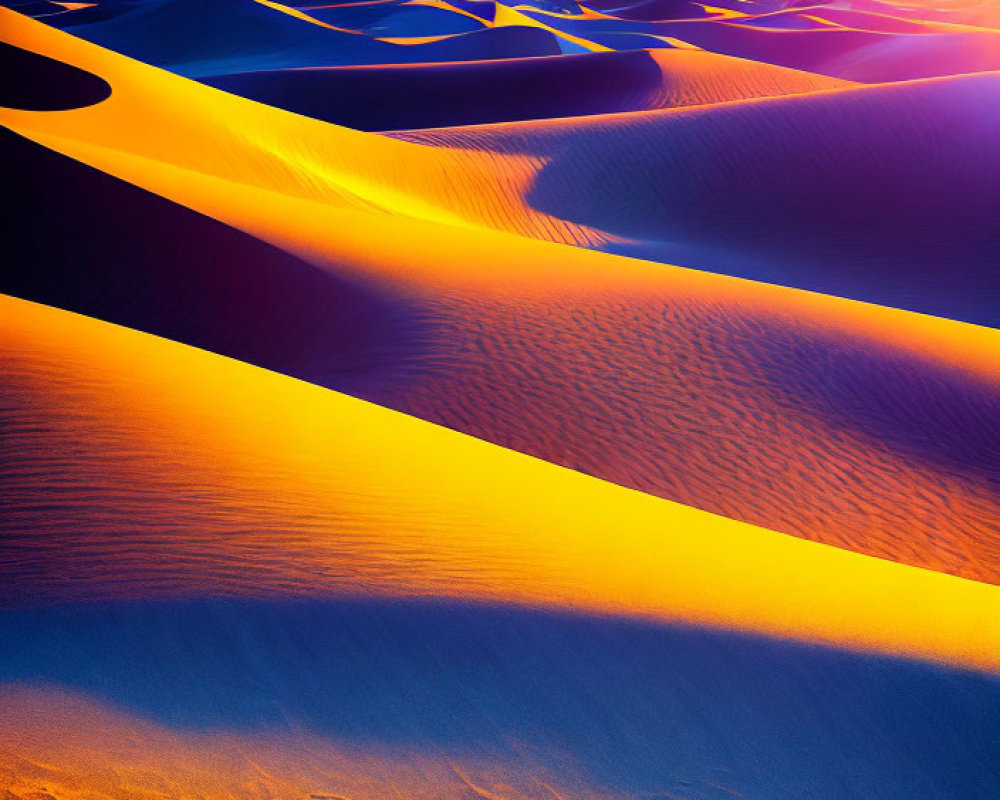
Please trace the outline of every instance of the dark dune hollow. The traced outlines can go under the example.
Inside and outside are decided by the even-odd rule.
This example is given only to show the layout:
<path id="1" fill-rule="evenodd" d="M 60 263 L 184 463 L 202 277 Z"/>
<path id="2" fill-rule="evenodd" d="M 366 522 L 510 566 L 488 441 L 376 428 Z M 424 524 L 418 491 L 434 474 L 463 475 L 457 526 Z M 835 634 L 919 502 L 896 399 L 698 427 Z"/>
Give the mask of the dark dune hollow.
<path id="1" fill-rule="evenodd" d="M 90 106 L 107 99 L 111 93 L 111 86 L 101 78 L 78 68 L 0 41 L 0 106 L 29 111 L 58 111 Z"/>
<path id="2" fill-rule="evenodd" d="M 657 92 L 663 83 L 660 68 L 646 51 L 597 53 L 548 58 L 530 58 L 471 63 L 268 71 L 216 76 L 203 79 L 209 85 L 252 99 L 319 119 L 365 131 L 400 130 L 608 113 L 641 109 L 647 97 Z"/>
<path id="3" fill-rule="evenodd" d="M 5 129 L 0 129 L 0 156 L 7 167 L 4 181 L 8 197 L 5 268 L 0 272 L 0 292 L 65 309 L 168 338 L 319 383 L 333 382 L 346 391 L 362 389 L 370 372 L 392 358 L 401 342 L 416 343 L 414 315 L 400 303 L 320 270 L 249 235 L 44 148 Z"/>
<path id="4" fill-rule="evenodd" d="M 301 724 L 319 734 L 370 746 L 386 745 L 448 757 L 515 757 L 519 748 L 558 773 L 566 755 L 593 780 L 621 797 L 723 797 L 711 785 L 721 783 L 745 800 L 838 800 L 867 797 L 883 800 L 995 800 L 1000 789 L 1000 682 L 977 674 L 738 635 L 517 609 L 370 600 L 329 602 L 191 601 L 59 607 L 7 613 L 0 622 L 0 681 L 63 686 L 183 731 L 281 731 Z"/>

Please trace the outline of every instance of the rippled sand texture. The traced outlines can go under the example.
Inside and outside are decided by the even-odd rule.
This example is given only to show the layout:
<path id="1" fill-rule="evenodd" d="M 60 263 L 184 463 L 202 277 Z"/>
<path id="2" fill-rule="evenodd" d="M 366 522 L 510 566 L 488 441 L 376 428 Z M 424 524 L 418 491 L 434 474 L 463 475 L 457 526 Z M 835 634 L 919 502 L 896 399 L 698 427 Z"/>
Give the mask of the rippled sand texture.
<path id="1" fill-rule="evenodd" d="M 262 0 L 110 0 L 88 3 L 6 0 L 0 19 L 0 126 L 6 190 L 0 315 L 0 800 L 129 798 L 498 799 L 840 800 L 847 797 L 994 800 L 1000 793 L 1000 354 L 1000 12 L 987 0 L 892 3 L 875 0 L 496 4 L 493 0 L 375 0 L 332 4 Z"/>

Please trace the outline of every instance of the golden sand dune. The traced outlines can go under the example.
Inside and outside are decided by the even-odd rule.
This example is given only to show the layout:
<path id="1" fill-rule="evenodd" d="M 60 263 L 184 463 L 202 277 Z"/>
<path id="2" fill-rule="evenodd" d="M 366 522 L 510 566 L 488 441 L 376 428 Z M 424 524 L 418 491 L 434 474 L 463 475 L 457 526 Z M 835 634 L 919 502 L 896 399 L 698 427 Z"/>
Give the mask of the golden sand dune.
<path id="1" fill-rule="evenodd" d="M 804 800 L 995 800 L 1000 760 L 1000 332 L 997 225 L 1000 121 L 991 114 L 1000 74 L 956 75 L 997 66 L 995 4 L 976 0 L 835 0 L 814 5 L 773 0 L 598 0 L 509 6 L 472 0 L 104 0 L 94 3 L 25 2 L 0 11 L 0 63 L 18 79 L 0 90 L 0 151 L 10 192 L 0 296 L 0 800 L 385 800 Z"/>
<path id="2" fill-rule="evenodd" d="M 433 222 L 498 229 L 565 243 L 586 244 L 607 242 L 606 234 L 536 210 L 524 198 L 543 162 L 529 155 L 505 157 L 500 163 L 489 154 L 421 147 L 338 128 L 267 108 L 135 62 L 0 8 L 5 30 L 11 41 L 102 76 L 113 76 L 114 94 L 89 113 L 69 113 L 56 117 L 0 109 L 0 121 L 41 142 L 192 206 L 177 191 L 153 185 L 152 178 L 127 177 L 136 170 L 148 172 L 174 167 L 331 206 L 409 216 Z M 797 72 L 706 54 L 678 50 L 676 54 L 654 56 L 661 66 L 671 64 L 663 90 L 663 103 L 714 102 L 764 94 L 810 91 L 843 84 Z M 152 163 L 123 167 L 132 156 Z"/>
<path id="3" fill-rule="evenodd" d="M 997 500 L 989 465 L 1000 334 L 984 328 L 524 239 L 488 229 L 490 225 L 588 241 L 594 230 L 542 214 L 524 203 L 525 191 L 547 158 L 420 146 L 322 124 L 192 84 L 16 17 L 20 40 L 110 79 L 112 97 L 91 108 L 44 115 L 4 110 L 2 120 L 33 139 L 281 246 L 321 268 L 405 296 L 426 325 L 417 357 L 389 357 L 364 397 L 508 447 L 667 498 L 781 531 L 913 564 L 997 583 Z M 558 133 L 545 126 L 540 136 L 558 165 Z M 628 125 L 645 132 L 657 115 L 638 115 Z M 497 128 L 478 135 L 489 141 L 509 135 Z M 319 375 L 307 364 L 294 371 L 300 377 Z M 830 379 L 816 384 L 817 368 Z"/>
<path id="4" fill-rule="evenodd" d="M 1000 588 L 895 564 L 788 537 L 608 484 L 375 406 L 189 347 L 9 297 L 2 302 L 8 512 L 3 519 L 4 606 L 127 597 L 315 595 L 434 596 L 618 612 L 913 656 L 991 670 L 1000 669 Z"/>

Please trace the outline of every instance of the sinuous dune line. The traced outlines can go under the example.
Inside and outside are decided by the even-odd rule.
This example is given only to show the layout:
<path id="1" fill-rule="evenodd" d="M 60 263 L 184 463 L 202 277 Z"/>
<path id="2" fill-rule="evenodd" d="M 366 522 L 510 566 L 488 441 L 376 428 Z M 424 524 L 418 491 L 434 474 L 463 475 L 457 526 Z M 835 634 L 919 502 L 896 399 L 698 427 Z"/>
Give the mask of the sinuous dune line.
<path id="1" fill-rule="evenodd" d="M 671 37 L 706 50 L 865 83 L 887 82 L 1000 69 L 1000 33 L 991 29 L 961 27 L 931 32 L 890 32 L 856 29 L 837 24 L 822 17 L 825 7 L 820 7 L 815 14 L 739 18 L 730 20 L 596 20 L 577 17 L 550 21 L 566 34 L 587 35 L 592 41 L 606 42 L 624 34 Z"/>
<path id="2" fill-rule="evenodd" d="M 329 122 L 367 131 L 439 127 L 680 107 L 850 87 L 851 83 L 702 51 L 672 49 L 584 54 L 567 56 L 456 63 L 302 69 L 242 73 L 202 78 L 203 82 L 235 94 Z M 379 97 L 379 104 L 366 102 L 373 94 Z M 528 84 L 533 88 L 530 93 L 519 91 Z"/>
<path id="3" fill-rule="evenodd" d="M 433 0 L 327 4 L 279 3 L 261 0 L 158 0 L 146 3 L 65 4 L 53 15 L 48 4 L 26 4 L 23 9 L 109 48 L 192 76 L 277 68 L 535 56 L 655 47 L 692 47 L 864 82 L 899 80 L 1000 68 L 997 56 L 998 17 L 988 4 L 937 7 L 837 0 L 821 3 L 724 2 L 716 5 L 660 0 L 633 3 L 561 4 L 557 6 Z M 487 35 L 465 41 L 458 34 L 469 31 Z"/>
<path id="4" fill-rule="evenodd" d="M 253 0 L 151 0 L 147 2 L 109 2 L 92 9 L 61 13 L 58 19 L 43 18 L 110 49 L 189 76 L 264 69 L 325 66 L 342 64 L 487 59 L 560 54 L 559 37 L 540 27 L 486 27 L 477 20 L 437 9 L 406 7 L 394 2 L 381 9 L 379 3 L 363 4 L 363 8 L 316 10 L 289 3 L 264 3 Z M 433 37 L 422 45 L 393 43 L 394 33 L 405 38 L 419 29 L 447 36 Z"/>
<path id="5" fill-rule="evenodd" d="M 1000 189 L 993 177 L 1000 168 L 1000 154 L 992 144 L 1000 134 L 1000 121 L 988 110 L 1000 86 L 1000 72 L 668 111 L 597 116 L 567 120 L 542 120 L 399 134 L 404 140 L 493 156 L 500 162 L 510 156 L 536 158 L 541 166 L 524 200 L 536 210 L 575 224 L 607 240 L 615 252 L 813 290 L 993 326 L 1000 324 L 1000 239 L 996 235 L 996 216 L 1000 211 Z"/>
<path id="6" fill-rule="evenodd" d="M 553 239 L 588 242 L 588 235 L 577 226 L 542 216 L 516 199 L 525 191 L 535 169 L 533 159 L 509 159 L 501 172 L 488 156 L 473 159 L 330 126 L 271 109 L 138 63 L 1 8 L 2 34 L 12 42 L 77 66 L 89 64 L 97 75 L 114 74 L 113 94 L 100 105 L 100 112 L 85 116 L 39 116 L 0 108 L 0 122 L 37 137 L 65 138 L 107 149 L 109 158 L 137 157 L 207 174 L 238 184 L 268 188 L 290 196 L 316 200 L 330 206 L 382 211 L 453 224 L 496 227 L 518 231 L 550 229 Z M 141 137 L 134 134 L 137 123 L 145 130 Z"/>
<path id="7" fill-rule="evenodd" d="M 164 340 L 7 297 L 2 302 L 6 487 L 9 508 L 2 521 L 3 606 L 122 597 L 316 595 L 439 596 L 627 613 L 934 660 L 987 670 L 1000 671 L 1000 589 L 801 541 L 614 486 L 344 396 Z"/>
<path id="8" fill-rule="evenodd" d="M 1000 783 L 1000 120 L 1000 13 L 994 0 L 594 0 L 101 0 L 97 3 L 0 1 L 0 151 L 6 199 L 0 274 L 0 800 L 719 800 L 997 800 Z"/>
<path id="9" fill-rule="evenodd" d="M 151 330 L 239 356 L 605 479 L 762 526 L 896 560 L 997 583 L 998 543 L 994 445 L 999 333 L 984 328 L 512 237 L 456 219 L 436 205 L 436 198 L 470 196 L 451 207 L 471 206 L 479 190 L 487 206 L 518 197 L 510 182 L 476 170 L 476 151 L 440 151 L 333 127 L 219 94 L 51 32 L 54 42 L 100 72 L 138 73 L 114 82 L 113 97 L 90 109 L 48 116 L 3 111 L 6 122 L 47 145 L 261 237 L 338 276 L 407 295 L 424 328 L 415 345 L 407 338 L 388 344 L 360 389 L 352 374 L 338 372 L 335 346 L 310 348 L 311 357 L 277 361 L 272 352 L 187 335 L 187 304 L 176 306 L 179 324 L 163 313 Z M 200 112 L 199 125 L 174 120 L 165 101 L 175 92 Z M 389 160 L 398 159 L 401 184 L 385 186 Z M 163 103 L 138 95 L 139 83 L 162 93 Z M 231 122 L 245 112 L 252 123 L 235 132 Z M 829 379 L 816 385 L 816 369 Z M 302 326 L 289 340 L 308 335 Z"/>
<path id="10" fill-rule="evenodd" d="M 0 112 L 0 118 L 36 139 L 75 139 L 108 149 L 105 160 L 135 155 L 236 182 L 320 202 L 479 228 L 491 228 L 558 242 L 584 245 L 986 324 L 995 324 L 998 292 L 993 264 L 998 246 L 988 209 L 998 202 L 990 171 L 995 160 L 996 121 L 986 110 L 999 77 L 986 75 L 881 87 L 815 92 L 802 96 L 728 103 L 713 108 L 677 109 L 471 131 L 407 136 L 429 148 L 362 135 L 261 107 L 128 60 L 11 13 L 11 37 L 114 82 L 114 95 L 88 114 L 57 117 Z M 708 85 L 725 85 L 725 75 L 747 74 L 746 91 L 769 91 L 770 80 L 729 59 Z M 685 51 L 655 59 L 682 70 L 688 60 L 702 69 L 719 57 Z M 712 94 L 688 77 L 666 94 L 683 102 Z M 864 134 L 846 140 L 837 129 L 849 121 Z M 865 181 L 876 167 L 887 176 L 875 184 Z M 122 169 L 91 161 L 118 175 Z M 140 118 L 144 134 L 131 135 Z"/>

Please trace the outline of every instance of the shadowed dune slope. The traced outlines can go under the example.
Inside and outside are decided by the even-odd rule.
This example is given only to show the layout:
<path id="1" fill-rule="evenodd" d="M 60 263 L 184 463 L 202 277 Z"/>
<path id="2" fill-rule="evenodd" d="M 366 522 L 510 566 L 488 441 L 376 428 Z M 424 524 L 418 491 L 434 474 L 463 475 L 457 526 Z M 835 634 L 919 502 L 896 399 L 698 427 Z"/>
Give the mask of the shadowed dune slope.
<path id="1" fill-rule="evenodd" d="M 325 125 L 185 82 L 184 94 L 171 95 L 180 79 L 121 60 L 80 42 L 80 64 L 121 71 L 108 102 L 58 118 L 3 111 L 10 125 L 62 151 L 262 237 L 336 276 L 326 303 L 336 306 L 336 286 L 358 285 L 393 308 L 403 298 L 420 326 L 387 326 L 378 351 L 364 356 L 365 374 L 360 383 L 339 371 L 338 340 L 282 365 L 264 343 L 238 352 L 245 358 L 605 479 L 762 526 L 896 560 L 993 582 L 998 581 L 997 333 L 984 328 L 509 236 L 444 216 L 437 199 L 516 203 L 515 187 L 490 176 L 474 150 L 438 150 Z M 162 103 L 143 104 L 134 87 L 141 84 L 203 109 L 200 128 L 177 123 Z M 183 339 L 186 327 L 158 311 L 157 332 Z M 254 137 L 232 130 L 244 113 Z M 203 340 L 202 345 L 231 353 L 232 343 Z M 62 138 L 71 127 L 94 144 Z M 146 148 L 144 158 L 107 147 Z M 441 190 L 442 169 L 460 176 Z M 177 317 L 189 313 L 175 291 Z M 284 333 L 292 341 L 305 341 L 306 332 Z M 199 148 L 185 147 L 189 135 L 198 135 Z M 138 119 L 140 135 L 128 135 Z"/>
<path id="2" fill-rule="evenodd" d="M 198 350 L 25 301 L 3 299 L 3 460 L 8 508 L 2 519 L 0 605 L 11 607 L 81 600 L 199 596 L 435 596 L 626 613 L 1000 670 L 1000 588 L 794 539 L 612 485 L 359 401 Z"/>
<path id="3" fill-rule="evenodd" d="M 668 112 L 401 134 L 408 141 L 505 155 L 531 156 L 543 164 L 525 198 L 537 211 L 607 234 L 612 251 L 995 326 L 1000 325 L 1000 176 L 1000 118 L 991 111 L 1000 86 L 1000 73 Z"/>
<path id="4" fill-rule="evenodd" d="M 753 800 L 840 800 L 845 794 L 896 800 L 991 800 L 1000 783 L 1000 683 L 993 677 L 744 636 L 599 618 L 428 602 L 202 601 L 98 604 L 9 613 L 0 632 L 0 738 L 0 786 L 23 798 L 42 788 L 59 798 L 154 797 L 154 793 L 211 798 L 330 797 L 460 800 L 479 794 L 522 800 L 562 797 L 637 800 L 663 794 L 712 799 L 731 793 Z"/>
<path id="5" fill-rule="evenodd" d="M 1000 69 L 1000 31 L 971 28 L 917 33 L 899 33 L 856 29 L 823 22 L 816 17 L 799 19 L 793 29 L 759 26 L 754 18 L 681 21 L 627 21 L 571 17 L 553 20 L 546 15 L 528 10 L 526 14 L 532 18 L 544 19 L 560 30 L 572 35 L 598 40 L 601 35 L 612 33 L 650 34 L 682 41 L 708 51 L 865 83 L 875 83 L 996 70 Z M 824 10 L 820 8 L 816 13 L 820 18 Z"/>
<path id="6" fill-rule="evenodd" d="M 64 110 L 92 105 L 106 99 L 112 91 L 108 83 L 99 77 L 67 64 L 0 41 L 0 72 L 3 76 L 0 86 L 0 106 L 31 111 L 51 111 Z"/>
<path id="7" fill-rule="evenodd" d="M 755 97 L 802 93 L 848 86 L 846 82 L 698 51 L 666 49 L 612 53 L 591 53 L 561 57 L 450 64 L 290 70 L 236 74 L 201 79 L 205 83 L 248 98 L 327 121 L 366 131 L 423 128 L 597 114 L 724 102 Z"/>
<path id="8" fill-rule="evenodd" d="M 667 0 L 586 7 L 575 3 L 548 3 L 542 0 L 514 7 L 491 2 L 453 3 L 437 0 L 413 2 L 279 3 L 265 0 L 148 0 L 143 2 L 110 0 L 72 10 L 54 3 L 21 4 L 16 7 L 101 45 L 189 75 L 357 63 L 404 63 L 501 58 L 666 46 L 682 42 L 702 49 L 868 83 L 1000 69 L 997 46 L 1000 22 L 993 11 L 973 4 L 954 5 L 859 3 L 847 0 L 819 3 L 720 2 L 717 6 Z"/>
<path id="9" fill-rule="evenodd" d="M 11 199 L 4 245 L 9 267 L 0 272 L 0 292 L 62 308 L 162 336 L 353 393 L 364 392 L 368 379 L 377 378 L 394 362 L 420 359 L 421 325 L 412 301 L 384 287 L 380 291 L 306 262 L 245 233 L 55 153 L 5 129 L 0 129 L 0 157 L 9 168 L 5 176 Z"/>
<path id="10" fill-rule="evenodd" d="M 987 75 L 733 103 L 718 108 L 669 110 L 551 123 L 522 123 L 500 129 L 406 135 L 407 140 L 439 147 L 419 147 L 378 137 L 367 137 L 261 107 L 114 56 L 28 20 L 10 20 L 11 36 L 115 81 L 115 93 L 97 113 L 54 119 L 5 113 L 9 124 L 83 142 L 217 176 L 331 204 L 371 208 L 447 223 L 499 229 L 543 239 L 608 248 L 620 252 L 985 324 L 997 324 L 1000 293 L 996 269 L 1000 241 L 994 219 L 1000 211 L 998 121 L 989 111 L 999 76 Z M 770 81 L 757 73 L 745 84 L 767 92 Z M 251 151 L 246 160 L 233 159 L 233 142 Z M 661 63 L 684 64 L 686 56 L 660 56 Z M 839 133 L 845 123 L 863 134 L 847 138 Z M 147 134 L 131 135 L 139 113 Z M 732 73 L 754 75 L 753 69 L 733 66 Z M 266 141 L 252 134 L 267 129 Z"/>

